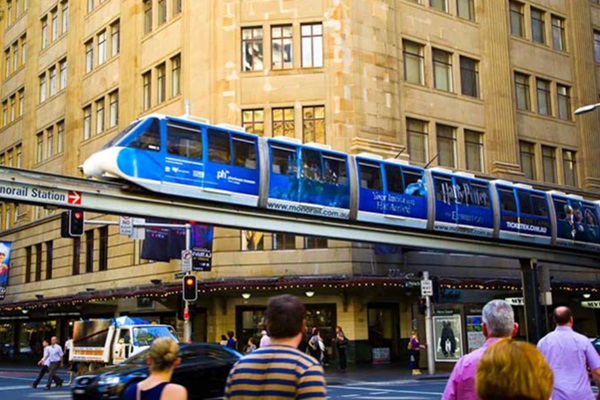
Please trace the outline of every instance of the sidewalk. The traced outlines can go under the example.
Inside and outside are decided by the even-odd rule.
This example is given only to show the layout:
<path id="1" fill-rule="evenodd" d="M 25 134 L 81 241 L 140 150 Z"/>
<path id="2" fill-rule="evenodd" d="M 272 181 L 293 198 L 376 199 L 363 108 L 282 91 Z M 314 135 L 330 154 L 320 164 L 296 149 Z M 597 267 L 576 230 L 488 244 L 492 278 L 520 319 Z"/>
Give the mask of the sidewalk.
<path id="1" fill-rule="evenodd" d="M 343 385 L 358 384 L 362 382 L 379 382 L 419 380 L 442 379 L 446 380 L 450 377 L 450 372 L 442 372 L 431 375 L 428 374 L 426 369 L 421 369 L 422 375 L 413 376 L 411 371 L 402 363 L 376 364 L 361 363 L 361 364 L 350 364 L 345 372 L 338 371 L 335 364 L 325 367 L 325 375 L 328 385 Z"/>

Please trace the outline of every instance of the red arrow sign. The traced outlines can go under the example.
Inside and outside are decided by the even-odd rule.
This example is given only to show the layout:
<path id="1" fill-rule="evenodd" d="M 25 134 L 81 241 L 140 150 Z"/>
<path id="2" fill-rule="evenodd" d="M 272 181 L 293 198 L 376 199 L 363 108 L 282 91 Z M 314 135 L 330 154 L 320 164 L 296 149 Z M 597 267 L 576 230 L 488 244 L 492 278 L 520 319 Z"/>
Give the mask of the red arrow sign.
<path id="1" fill-rule="evenodd" d="M 68 204 L 80 205 L 82 197 L 81 192 L 73 191 L 68 191 Z"/>

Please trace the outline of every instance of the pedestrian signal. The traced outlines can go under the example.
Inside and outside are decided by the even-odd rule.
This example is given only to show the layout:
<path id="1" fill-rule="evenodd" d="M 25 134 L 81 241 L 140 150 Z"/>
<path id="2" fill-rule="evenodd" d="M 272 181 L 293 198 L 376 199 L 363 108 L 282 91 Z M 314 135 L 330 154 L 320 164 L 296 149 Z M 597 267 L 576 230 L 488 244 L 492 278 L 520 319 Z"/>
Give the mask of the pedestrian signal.
<path id="1" fill-rule="evenodd" d="M 183 296 L 183 300 L 188 301 L 194 301 L 198 298 L 197 287 L 197 280 L 196 276 L 192 275 L 187 275 L 183 277 L 183 286 L 182 290 Z"/>

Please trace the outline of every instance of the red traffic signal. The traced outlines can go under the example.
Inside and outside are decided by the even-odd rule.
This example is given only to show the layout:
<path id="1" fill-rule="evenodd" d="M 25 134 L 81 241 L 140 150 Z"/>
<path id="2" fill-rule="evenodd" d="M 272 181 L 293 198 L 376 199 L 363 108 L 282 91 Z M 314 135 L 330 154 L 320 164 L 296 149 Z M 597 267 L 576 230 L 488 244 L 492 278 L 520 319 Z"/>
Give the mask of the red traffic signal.
<path id="1" fill-rule="evenodd" d="M 83 235 L 85 228 L 85 213 L 81 210 L 69 210 L 63 212 L 61 216 L 61 236 L 63 237 L 70 238 L 79 237 Z"/>
<path id="2" fill-rule="evenodd" d="M 182 290 L 183 300 L 188 301 L 194 301 L 198 298 L 197 287 L 197 280 L 196 276 L 192 275 L 187 275 L 183 277 L 182 285 L 183 283 Z"/>

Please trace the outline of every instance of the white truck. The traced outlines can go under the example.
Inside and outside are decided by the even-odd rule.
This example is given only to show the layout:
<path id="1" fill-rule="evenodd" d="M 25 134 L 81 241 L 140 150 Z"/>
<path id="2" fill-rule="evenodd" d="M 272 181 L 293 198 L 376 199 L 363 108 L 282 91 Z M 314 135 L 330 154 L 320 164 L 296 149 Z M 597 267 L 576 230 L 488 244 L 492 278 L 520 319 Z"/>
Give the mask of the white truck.
<path id="1" fill-rule="evenodd" d="M 90 369 L 111 364 L 117 364 L 129 357 L 149 347 L 156 338 L 167 336 L 178 341 L 174 328 L 168 325 L 151 324 L 137 318 L 122 317 L 115 319 L 96 319 L 74 322 L 73 341 L 69 358 L 70 362 L 81 362 Z"/>

